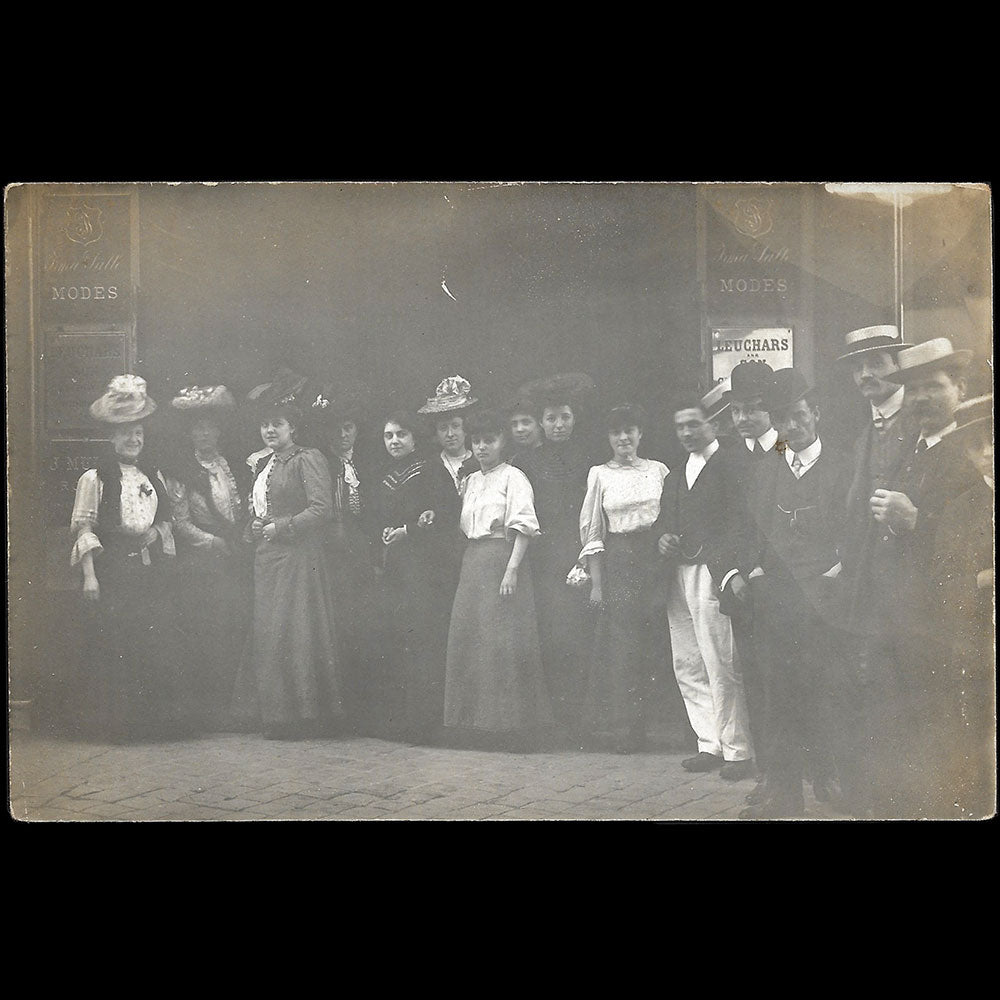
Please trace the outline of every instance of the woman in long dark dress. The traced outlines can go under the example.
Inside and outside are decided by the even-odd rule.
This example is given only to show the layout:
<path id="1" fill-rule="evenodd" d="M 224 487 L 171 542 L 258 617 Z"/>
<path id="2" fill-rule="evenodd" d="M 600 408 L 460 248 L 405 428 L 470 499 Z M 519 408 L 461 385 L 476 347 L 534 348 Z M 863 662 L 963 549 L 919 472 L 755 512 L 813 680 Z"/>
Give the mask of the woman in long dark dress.
<path id="1" fill-rule="evenodd" d="M 644 418 L 639 406 L 623 406 L 612 409 L 606 423 L 613 459 L 589 471 L 587 492 L 580 515 L 581 560 L 586 563 L 591 577 L 590 603 L 599 610 L 590 660 L 585 717 L 586 739 L 599 748 L 631 753 L 642 748 L 646 735 L 646 701 L 662 650 L 658 651 L 652 601 L 657 563 L 652 527 L 659 514 L 663 482 L 669 471 L 661 462 L 639 458 L 638 451 Z"/>
<path id="2" fill-rule="evenodd" d="M 543 663 L 556 720 L 573 736 L 579 732 L 586 688 L 586 669 L 592 624 L 585 592 L 567 585 L 567 577 L 577 562 L 579 553 L 579 518 L 592 462 L 574 431 L 581 401 L 594 384 L 586 375 L 571 373 L 529 383 L 518 394 L 535 399 L 545 439 L 534 451 L 524 451 L 516 463 L 532 484 L 541 533 L 532 550 L 536 602 Z"/>
<path id="3" fill-rule="evenodd" d="M 367 733 L 373 731 L 375 704 L 371 682 L 372 664 L 378 652 L 372 642 L 371 621 L 376 592 L 373 553 L 382 554 L 371 545 L 375 524 L 375 496 L 377 479 L 362 456 L 357 455 L 357 444 L 368 393 L 358 382 L 345 385 L 328 382 L 306 387 L 305 397 L 309 403 L 309 421 L 315 442 L 328 460 L 333 484 L 334 515 L 324 539 L 328 552 L 334 599 L 334 611 L 344 688 L 344 704 L 347 723 L 354 732 Z"/>
<path id="4" fill-rule="evenodd" d="M 261 721 L 269 738 L 293 739 L 337 731 L 343 720 L 342 682 L 338 665 L 331 582 L 322 540 L 333 516 L 333 492 L 328 464 L 320 450 L 298 446 L 294 438 L 304 418 L 293 396 L 284 396 L 274 401 L 266 398 L 261 407 L 261 437 L 272 453 L 259 458 L 252 488 L 250 518 L 243 537 L 256 546 L 254 562 L 254 604 L 252 658 L 243 657 Z M 240 683 L 240 696 L 247 691 L 247 683 Z"/>
<path id="5" fill-rule="evenodd" d="M 455 734 L 476 740 L 485 737 L 509 741 L 506 745 L 515 750 L 517 741 L 531 741 L 552 718 L 542 671 L 531 573 L 524 567 L 529 541 L 538 534 L 531 487 L 524 473 L 501 460 L 506 437 L 501 416 L 487 412 L 469 418 L 469 433 L 480 469 L 466 478 L 460 526 L 467 542 L 452 612 L 448 639 L 445 691 L 445 725 Z"/>
<path id="6" fill-rule="evenodd" d="M 186 440 L 167 471 L 166 482 L 173 509 L 173 528 L 177 545 L 178 607 L 179 621 L 188 639 L 189 653 L 185 658 L 185 682 L 198 723 L 205 728 L 224 728 L 229 725 L 232 694 L 251 610 L 251 552 L 241 536 L 245 520 L 247 480 L 242 463 L 228 461 L 218 448 L 224 425 L 235 409 L 235 400 L 225 385 L 193 385 L 180 390 L 170 405 L 184 420 L 183 430 Z"/>
<path id="7" fill-rule="evenodd" d="M 458 528 L 459 498 L 452 480 L 436 456 L 424 457 L 417 453 L 413 416 L 400 411 L 385 418 L 382 437 L 390 460 L 377 491 L 377 541 L 381 551 L 382 574 L 381 655 L 377 696 L 381 715 L 380 730 L 384 735 L 422 742 L 436 742 L 443 724 L 445 663 L 450 612 L 454 593 L 452 562 Z"/>
<path id="8" fill-rule="evenodd" d="M 144 459 L 145 421 L 157 407 L 147 394 L 145 380 L 132 374 L 114 377 L 104 395 L 90 407 L 90 414 L 104 427 L 112 442 L 106 458 L 79 478 L 71 523 L 75 538 L 70 564 L 82 567 L 82 594 L 91 612 L 84 625 L 87 660 L 80 678 L 79 723 L 81 731 L 117 742 L 184 733 L 189 727 L 178 678 L 181 653 L 175 640 L 170 569 L 175 553 L 170 503 L 161 473 Z"/>

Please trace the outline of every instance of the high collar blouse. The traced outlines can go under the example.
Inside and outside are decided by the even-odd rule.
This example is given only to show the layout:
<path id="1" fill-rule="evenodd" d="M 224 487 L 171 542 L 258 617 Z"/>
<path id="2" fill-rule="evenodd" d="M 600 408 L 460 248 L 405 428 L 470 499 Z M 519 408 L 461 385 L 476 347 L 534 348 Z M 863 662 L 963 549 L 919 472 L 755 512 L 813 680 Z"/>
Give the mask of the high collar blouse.
<path id="1" fill-rule="evenodd" d="M 460 523 L 463 533 L 471 540 L 494 538 L 512 540 L 515 532 L 528 536 L 537 535 L 539 528 L 534 508 L 532 487 L 524 473 L 506 463 L 502 463 L 487 472 L 475 471 L 466 478 Z"/>
<path id="2" fill-rule="evenodd" d="M 278 540 L 291 541 L 318 528 L 333 519 L 333 488 L 328 462 L 320 451 L 295 445 L 282 454 L 274 453 L 256 477 L 253 492 L 254 514 L 276 523 Z"/>

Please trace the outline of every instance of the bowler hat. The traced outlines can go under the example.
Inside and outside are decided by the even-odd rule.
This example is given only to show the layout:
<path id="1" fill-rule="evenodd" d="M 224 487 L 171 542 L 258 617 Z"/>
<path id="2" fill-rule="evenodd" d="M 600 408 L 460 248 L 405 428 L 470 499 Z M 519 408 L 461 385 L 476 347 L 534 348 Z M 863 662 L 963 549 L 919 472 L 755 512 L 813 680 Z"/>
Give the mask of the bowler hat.
<path id="1" fill-rule="evenodd" d="M 948 437 L 970 429 L 974 429 L 993 423 L 993 394 L 987 394 L 964 401 L 956 407 L 954 415 L 956 426 L 949 431 Z"/>
<path id="2" fill-rule="evenodd" d="M 724 379 L 707 392 L 700 401 L 707 420 L 713 420 L 722 414 L 730 405 L 730 379 Z"/>
<path id="3" fill-rule="evenodd" d="M 771 383 L 766 392 L 763 401 L 769 412 L 792 405 L 805 397 L 811 392 L 812 388 L 801 371 L 793 366 L 775 371 L 771 379 Z"/>
<path id="4" fill-rule="evenodd" d="M 744 402 L 756 398 L 762 398 L 770 387 L 774 372 L 770 365 L 762 361 L 745 361 L 738 364 L 731 372 L 729 378 L 729 387 L 725 397 L 728 402 Z"/>
<path id="5" fill-rule="evenodd" d="M 156 410 L 156 403 L 147 395 L 145 379 L 136 375 L 125 374 L 113 377 L 104 394 L 89 406 L 89 412 L 94 419 L 103 423 L 118 424 L 135 422 L 148 416 Z"/>
<path id="6" fill-rule="evenodd" d="M 903 342 L 897 327 L 893 325 L 878 325 L 853 330 L 845 335 L 845 345 L 849 350 L 836 360 L 843 361 L 858 356 L 882 350 L 897 351 L 913 346 Z"/>
<path id="7" fill-rule="evenodd" d="M 963 369 L 967 367 L 972 357 L 972 350 L 955 350 L 949 338 L 940 337 L 932 339 L 900 351 L 896 359 L 899 370 L 885 376 L 886 380 L 899 384 L 905 384 L 915 378 L 920 377 L 936 370 Z"/>

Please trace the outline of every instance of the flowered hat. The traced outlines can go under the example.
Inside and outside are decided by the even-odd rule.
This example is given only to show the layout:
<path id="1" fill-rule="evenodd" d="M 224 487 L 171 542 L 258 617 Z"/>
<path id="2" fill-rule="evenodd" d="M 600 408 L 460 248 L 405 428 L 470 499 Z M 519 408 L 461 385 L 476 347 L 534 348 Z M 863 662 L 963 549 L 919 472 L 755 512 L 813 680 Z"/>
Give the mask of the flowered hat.
<path id="1" fill-rule="evenodd" d="M 458 375 L 445 378 L 438 385 L 435 391 L 435 396 L 427 399 L 427 403 L 416 412 L 423 414 L 448 412 L 466 408 L 477 402 L 477 398 L 471 395 L 471 384 L 465 379 Z"/>
<path id="2" fill-rule="evenodd" d="M 236 404 L 233 395 L 225 385 L 191 385 L 181 389 L 171 401 L 171 407 L 177 411 L 199 413 L 206 410 L 223 411 L 233 410 Z"/>
<path id="3" fill-rule="evenodd" d="M 326 425 L 343 423 L 348 420 L 361 421 L 367 418 L 373 395 L 369 386 L 359 379 L 346 380 L 333 378 L 321 381 L 309 380 L 303 388 L 302 395 L 309 419 L 318 424 Z"/>
<path id="4" fill-rule="evenodd" d="M 115 424 L 129 423 L 143 419 L 153 413 L 157 407 L 156 403 L 147 395 L 145 379 L 135 375 L 126 374 L 113 377 L 104 394 L 90 406 L 89 411 L 92 417 L 99 422 Z"/>

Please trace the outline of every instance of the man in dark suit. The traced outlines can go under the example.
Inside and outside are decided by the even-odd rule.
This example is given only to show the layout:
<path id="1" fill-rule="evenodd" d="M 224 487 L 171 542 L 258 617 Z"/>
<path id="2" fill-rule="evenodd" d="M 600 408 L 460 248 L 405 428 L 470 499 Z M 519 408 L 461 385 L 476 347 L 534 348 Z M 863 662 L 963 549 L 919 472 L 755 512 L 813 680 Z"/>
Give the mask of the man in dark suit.
<path id="1" fill-rule="evenodd" d="M 739 437 L 731 455 L 740 468 L 742 504 L 746 504 L 746 487 L 755 466 L 774 450 L 778 438 L 763 400 L 769 390 L 774 372 L 766 362 L 742 362 L 733 369 L 723 401 L 729 403 L 733 424 Z M 752 619 L 748 604 L 734 596 L 747 585 L 738 574 L 729 584 L 722 598 L 721 609 L 731 616 L 736 654 L 737 667 L 743 678 L 751 735 L 760 776 L 756 787 L 747 795 L 747 804 L 754 804 L 762 800 L 764 792 L 763 769 L 768 739 L 763 730 L 765 707 L 762 673 L 754 658 Z"/>
<path id="2" fill-rule="evenodd" d="M 818 433 L 820 411 L 807 381 L 797 368 L 775 371 L 765 402 L 783 448 L 769 455 L 754 471 L 749 500 L 754 538 L 744 551 L 741 575 L 750 582 L 756 659 L 764 673 L 767 745 L 764 757 L 765 789 L 761 799 L 741 812 L 741 818 L 778 818 L 799 816 L 804 813 L 803 777 L 813 769 L 810 758 L 831 748 L 831 734 L 824 729 L 828 714 L 823 710 L 831 679 L 836 676 L 842 642 L 831 601 L 832 576 L 838 571 L 837 544 L 843 519 L 840 486 L 847 472 L 846 458 L 823 445 Z"/>
<path id="3" fill-rule="evenodd" d="M 956 425 L 947 440 L 961 449 L 980 476 L 971 488 L 947 503 L 940 515 L 935 544 L 935 579 L 939 614 L 949 641 L 946 664 L 946 697 L 935 714 L 939 737 L 935 745 L 941 752 L 935 769 L 936 815 L 983 818 L 996 811 L 995 642 L 993 411 L 993 395 L 985 395 L 962 403 L 955 411 Z"/>
<path id="4" fill-rule="evenodd" d="M 684 769 L 695 772 L 718 769 L 725 780 L 742 780 L 756 773 L 742 679 L 735 667 L 731 620 L 720 609 L 720 595 L 738 574 L 737 561 L 743 527 L 739 466 L 717 440 L 715 423 L 729 405 L 722 401 L 725 385 L 720 384 L 704 397 L 687 400 L 675 407 L 674 422 L 678 437 L 688 454 L 686 464 L 671 471 L 664 481 L 659 517 L 653 528 L 660 555 L 670 563 L 667 606 L 674 670 L 691 726 L 698 739 L 698 754 L 681 762 Z"/>
<path id="5" fill-rule="evenodd" d="M 905 388 L 888 378 L 898 370 L 896 356 L 907 347 L 895 326 L 881 325 L 850 331 L 845 338 L 846 352 L 837 361 L 850 372 L 855 385 L 868 404 L 870 418 L 854 445 L 853 470 L 847 492 L 847 523 L 840 553 L 844 570 L 838 579 L 847 635 L 844 662 L 843 709 L 849 714 L 849 730 L 857 741 L 851 760 L 856 766 L 856 771 L 841 769 L 841 786 L 847 811 L 860 818 L 870 815 L 870 755 L 875 729 L 864 715 L 879 698 L 870 688 L 869 651 L 874 639 L 887 631 L 889 622 L 887 606 L 892 599 L 892 588 L 878 586 L 872 570 L 871 552 L 884 530 L 872 515 L 871 500 L 875 490 L 891 485 L 907 458 L 913 454 L 920 428 L 905 407 Z"/>
<path id="6" fill-rule="evenodd" d="M 948 338 L 937 338 L 897 352 L 898 371 L 885 374 L 886 380 L 906 388 L 907 405 L 919 427 L 915 436 L 903 433 L 903 457 L 867 499 L 873 525 L 858 544 L 857 537 L 841 547 L 853 612 L 849 618 L 853 630 L 865 635 L 864 673 L 867 687 L 869 736 L 873 753 L 871 773 L 874 815 L 901 818 L 941 815 L 937 794 L 939 750 L 933 720 L 946 700 L 946 652 L 934 583 L 934 550 L 939 518 L 948 501 L 974 486 L 978 475 L 960 448 L 948 439 L 956 409 L 965 393 L 965 372 L 972 352 L 955 350 Z M 866 618 L 877 625 L 862 630 Z"/>

